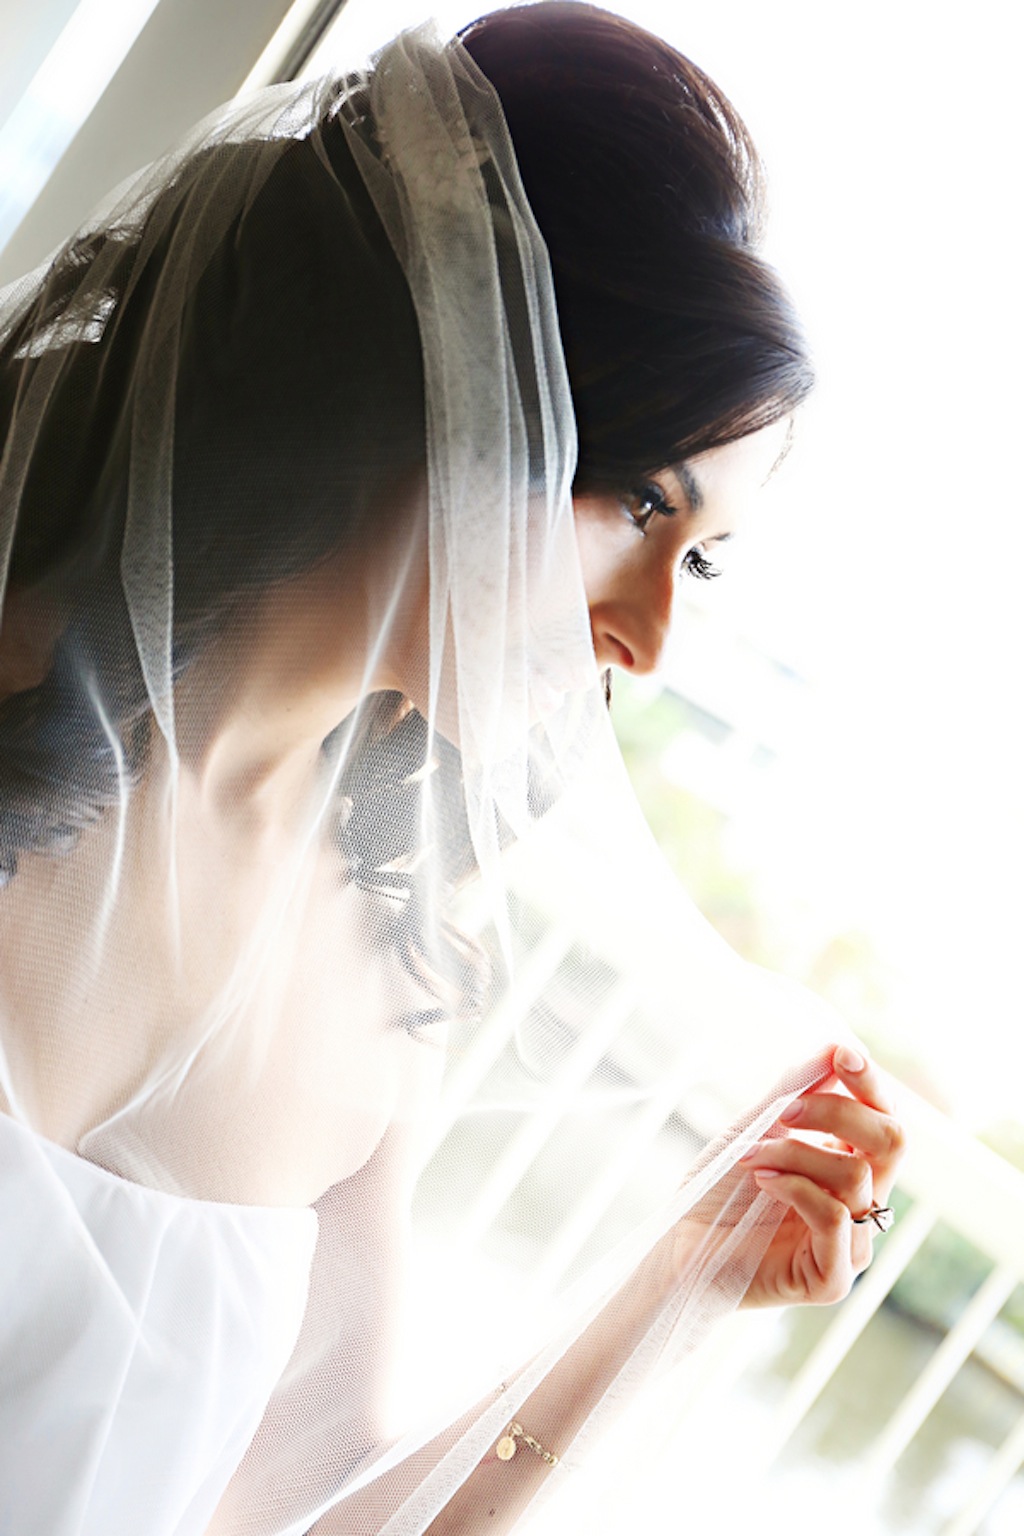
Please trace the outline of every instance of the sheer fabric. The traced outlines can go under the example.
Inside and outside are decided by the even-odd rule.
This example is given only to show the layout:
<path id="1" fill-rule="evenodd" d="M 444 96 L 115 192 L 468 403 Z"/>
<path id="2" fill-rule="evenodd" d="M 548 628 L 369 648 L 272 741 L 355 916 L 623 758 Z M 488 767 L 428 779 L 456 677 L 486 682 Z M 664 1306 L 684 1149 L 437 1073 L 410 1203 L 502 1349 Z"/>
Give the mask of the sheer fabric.
<path id="1" fill-rule="evenodd" d="M 636 1386 L 684 1357 L 708 1324 L 740 1299 L 774 1229 L 776 1207 L 734 1165 L 792 1097 L 825 1075 L 820 1046 L 835 1030 L 805 999 L 738 962 L 692 908 L 662 865 L 629 793 L 597 675 L 571 515 L 574 427 L 545 250 L 524 197 L 497 98 L 465 54 L 422 31 L 397 40 L 360 77 L 269 90 L 204 122 L 181 149 L 120 190 L 54 261 L 2 295 L 0 541 L 5 596 L 0 651 L 0 1085 L 5 1237 L 17 1264 L 4 1309 L 10 1432 L 0 1438 L 7 1527 L 20 1532 L 270 1532 L 422 1533 L 542 1381 L 569 1370 L 573 1344 L 604 1308 L 627 1307 L 633 1275 L 669 1233 L 688 1254 L 671 1293 L 635 1334 L 542 1487 L 556 1493 Z"/>

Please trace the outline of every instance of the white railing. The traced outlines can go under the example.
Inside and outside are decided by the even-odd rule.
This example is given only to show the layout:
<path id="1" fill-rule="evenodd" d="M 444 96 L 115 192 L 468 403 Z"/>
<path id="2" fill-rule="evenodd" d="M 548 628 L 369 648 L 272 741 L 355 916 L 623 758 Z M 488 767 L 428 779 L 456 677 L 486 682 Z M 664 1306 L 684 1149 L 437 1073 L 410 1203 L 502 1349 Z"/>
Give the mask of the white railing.
<path id="1" fill-rule="evenodd" d="M 870 1321 L 939 1222 L 964 1237 L 992 1263 L 988 1273 L 900 1400 L 877 1422 L 870 1445 L 851 1472 L 849 1487 L 864 1499 L 864 1531 L 874 1533 L 884 1528 L 871 1523 L 868 1496 L 882 1492 L 886 1479 L 950 1387 L 1017 1286 L 1024 1281 L 1024 1175 L 907 1088 L 900 1089 L 900 1114 L 907 1127 L 909 1148 L 899 1191 L 913 1202 L 889 1235 L 876 1245 L 876 1257 L 788 1383 L 782 1397 L 757 1424 L 755 1456 L 760 1474 L 770 1471 L 841 1365 L 855 1350 Z M 941 1536 L 975 1536 L 1024 1463 L 1024 1396 L 1017 1419 L 1002 1442 L 956 1497 L 955 1506 L 942 1510 Z M 737 1375 L 752 1352 L 751 1325 L 756 1329 L 757 1319 L 740 1315 L 712 1348 L 703 1370 L 717 1378 Z"/>
<path id="2" fill-rule="evenodd" d="M 989 1274 L 895 1408 L 880 1423 L 858 1473 L 865 1487 L 878 1488 L 899 1460 L 1024 1275 L 1024 1176 L 908 1089 L 900 1094 L 900 1112 L 908 1128 L 909 1150 L 899 1189 L 912 1202 L 890 1234 L 878 1242 L 874 1263 L 843 1302 L 757 1433 L 754 1459 L 763 1473 L 775 1463 L 842 1363 L 855 1351 L 866 1328 L 939 1220 L 958 1233 L 992 1261 Z M 610 988 L 606 1003 L 566 1055 L 563 1065 L 511 1136 L 464 1217 L 466 1237 L 477 1239 L 500 1220 L 502 1211 L 556 1132 L 564 1109 L 607 1051 L 635 1004 L 625 984 Z M 685 1096 L 685 1080 L 668 1077 L 634 1114 L 608 1159 L 577 1184 L 575 1201 L 544 1244 L 524 1281 L 543 1290 L 555 1285 L 584 1248 L 644 1156 L 669 1128 Z M 466 1095 L 478 1085 L 505 1048 L 517 1024 L 546 985 L 577 936 L 569 927 L 552 923 L 529 965 L 519 974 L 513 994 L 490 1016 L 450 1077 L 434 1139 L 440 1144 Z M 1024 1399 L 1021 1416 L 957 1508 L 950 1511 L 941 1536 L 973 1536 L 1024 1462 Z M 751 1351 L 749 1319 L 740 1316 L 712 1347 L 705 1367 L 719 1384 L 740 1373 Z"/>

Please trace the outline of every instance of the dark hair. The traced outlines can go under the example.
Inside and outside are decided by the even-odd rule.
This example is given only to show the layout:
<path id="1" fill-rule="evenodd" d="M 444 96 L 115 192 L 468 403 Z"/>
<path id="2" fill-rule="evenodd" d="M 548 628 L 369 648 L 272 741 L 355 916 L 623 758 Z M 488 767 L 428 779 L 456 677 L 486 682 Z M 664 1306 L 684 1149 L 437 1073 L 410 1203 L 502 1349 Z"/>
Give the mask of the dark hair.
<path id="1" fill-rule="evenodd" d="M 743 122 L 715 84 L 674 48 L 631 23 L 589 5 L 548 0 L 487 15 L 464 30 L 461 40 L 501 98 L 525 189 L 549 252 L 579 435 L 578 489 L 623 491 L 646 474 L 744 436 L 792 412 L 814 384 L 807 351 L 791 302 L 774 271 L 755 254 L 764 215 L 764 180 L 758 155 Z"/>
<path id="2" fill-rule="evenodd" d="M 0 880 L 15 873 L 19 851 L 61 848 L 118 796 L 122 767 L 92 703 L 97 692 L 120 737 L 129 773 L 143 768 L 149 723 L 147 692 L 140 672 L 119 569 L 130 466 L 131 402 L 153 297 L 183 261 L 197 264 L 178 338 L 174 464 L 175 669 L 180 672 L 243 596 L 367 536 L 384 487 L 423 463 L 424 407 L 417 322 L 407 287 L 331 104 L 316 135 L 295 142 L 223 143 L 195 155 L 159 195 L 142 230 L 109 229 L 70 245 L 57 259 L 30 310 L 0 344 L 0 416 L 14 423 L 19 401 L 38 384 L 50 392 L 48 414 L 29 467 L 9 571 L 13 586 L 42 592 L 72 618 L 42 682 L 0 702 Z M 748 433 L 792 410 L 811 385 L 805 351 L 785 291 L 754 251 L 761 213 L 761 175 L 747 131 L 715 86 L 674 50 L 635 26 L 587 5 L 547 3 L 494 13 L 466 30 L 464 43 L 502 100 L 526 190 L 549 249 L 580 439 L 578 488 L 626 490 L 652 470 Z M 370 888 L 397 852 L 366 845 L 363 818 L 351 813 L 338 833 L 348 864 Z M 372 716 L 365 743 L 378 787 L 400 780 L 381 745 L 404 718 L 391 704 Z M 106 318 L 73 312 L 75 290 L 87 269 Z M 218 196 L 226 184 L 246 191 L 231 222 L 217 225 Z M 344 792 L 376 793 L 361 769 Z M 416 733 L 403 722 L 402 763 Z"/>

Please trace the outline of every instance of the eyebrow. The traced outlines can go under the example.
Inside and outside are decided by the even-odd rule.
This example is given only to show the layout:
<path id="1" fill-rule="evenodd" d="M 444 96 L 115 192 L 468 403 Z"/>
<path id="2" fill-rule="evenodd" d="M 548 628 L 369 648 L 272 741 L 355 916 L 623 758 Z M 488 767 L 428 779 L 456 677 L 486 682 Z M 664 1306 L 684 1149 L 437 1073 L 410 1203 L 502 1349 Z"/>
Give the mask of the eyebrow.
<path id="1" fill-rule="evenodd" d="M 696 513 L 704 508 L 704 493 L 688 464 L 682 462 L 672 466 L 673 471 L 686 493 L 692 512 Z M 735 536 L 730 530 L 701 540 L 706 545 L 727 543 Z"/>
<path id="2" fill-rule="evenodd" d="M 674 473 L 684 489 L 692 511 L 697 513 L 704 507 L 704 492 L 689 467 L 684 461 L 671 467 Z"/>

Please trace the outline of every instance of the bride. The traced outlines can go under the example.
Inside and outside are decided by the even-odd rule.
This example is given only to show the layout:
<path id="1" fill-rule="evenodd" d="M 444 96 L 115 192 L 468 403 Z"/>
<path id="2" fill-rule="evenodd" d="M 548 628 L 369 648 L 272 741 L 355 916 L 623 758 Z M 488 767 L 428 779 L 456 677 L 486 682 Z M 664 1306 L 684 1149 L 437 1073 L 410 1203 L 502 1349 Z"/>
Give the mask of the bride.
<path id="1" fill-rule="evenodd" d="M 187 144 L 117 195 L 49 265 L 3 294 L 0 696 L 0 1201 L 5 1239 L 0 1528 L 27 1534 L 510 1531 L 538 1494 L 560 1483 L 630 1389 L 689 1350 L 702 1327 L 729 1306 L 834 1301 L 868 1262 L 902 1146 L 888 1090 L 875 1068 L 796 1000 L 730 957 L 667 879 L 632 805 L 608 723 L 602 677 L 656 668 L 683 584 L 705 578 L 781 453 L 812 378 L 799 329 L 780 281 L 758 256 L 761 174 L 747 131 L 712 81 L 658 39 L 590 5 L 553 3 L 493 13 L 445 47 L 421 32 L 398 39 L 363 76 L 273 89 L 200 125 Z M 426 1293 L 424 1247 L 408 1231 L 412 1191 L 425 1180 L 457 1211 L 511 1132 L 559 1101 L 566 1125 L 601 1112 L 608 1140 L 668 1081 L 717 1078 L 754 1105 L 736 1120 L 686 1115 L 693 1162 L 627 1232 L 615 1231 L 561 1293 L 540 1300 L 516 1282 L 467 1342 L 465 1367 L 399 1398 L 401 1291 Z M 548 962 L 550 928 L 522 896 L 525 869 L 569 918 L 566 874 L 626 848 L 629 881 L 598 892 L 632 953 L 628 977 L 578 943 Z M 463 1081 L 455 1128 L 427 1166 L 439 1093 Z M 678 989 L 658 998 L 649 956 L 670 945 Z M 808 1062 L 792 1068 L 793 1018 L 807 1014 Z M 465 1252 L 448 1243 L 451 1288 L 470 1272 Z"/>

